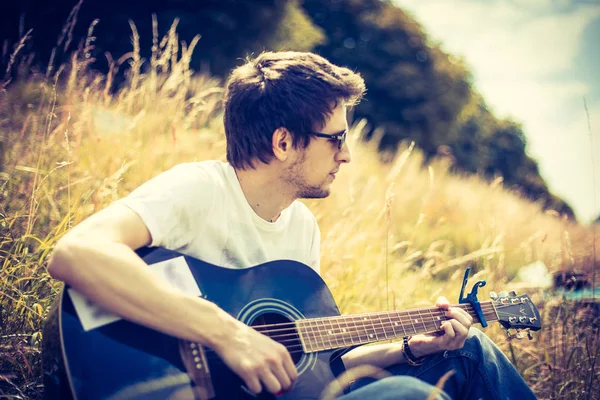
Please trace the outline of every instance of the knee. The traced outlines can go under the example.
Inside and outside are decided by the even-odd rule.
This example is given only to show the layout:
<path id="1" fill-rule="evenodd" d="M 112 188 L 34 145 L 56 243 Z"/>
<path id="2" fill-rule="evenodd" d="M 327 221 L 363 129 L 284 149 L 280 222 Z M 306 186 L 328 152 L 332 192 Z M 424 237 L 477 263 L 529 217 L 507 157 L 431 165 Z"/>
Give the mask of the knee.
<path id="1" fill-rule="evenodd" d="M 388 400 L 394 399 L 419 400 L 431 399 L 438 400 L 450 400 L 450 398 L 440 389 L 414 377 L 404 376 L 391 376 L 383 379 L 377 382 L 381 387 L 379 399 Z"/>
<path id="2" fill-rule="evenodd" d="M 477 359 L 481 359 L 477 356 L 483 356 L 483 358 L 493 358 L 497 354 L 501 353 L 501 350 L 497 347 L 493 341 L 486 336 L 483 332 L 478 329 L 472 328 L 469 333 L 468 337 L 462 350 L 463 354 L 465 352 L 471 353 Z"/>

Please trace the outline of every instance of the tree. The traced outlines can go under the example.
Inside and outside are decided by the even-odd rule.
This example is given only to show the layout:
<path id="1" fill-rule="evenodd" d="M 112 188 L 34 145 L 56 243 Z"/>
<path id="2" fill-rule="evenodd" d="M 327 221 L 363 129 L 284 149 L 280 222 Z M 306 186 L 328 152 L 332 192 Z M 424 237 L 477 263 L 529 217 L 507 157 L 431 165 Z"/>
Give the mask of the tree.
<path id="1" fill-rule="evenodd" d="M 31 0 L 22 2 L 8 2 L 0 18 L 0 38 L 11 43 L 17 42 L 22 32 L 33 29 L 30 46 L 40 64 L 46 64 L 74 7 L 79 11 L 69 21 L 76 22 L 72 29 L 68 28 L 65 41 L 70 37 L 70 51 L 86 37 L 89 27 L 95 19 L 99 20 L 94 29 L 94 49 L 90 56 L 98 59 L 94 67 L 105 71 L 107 67 L 104 52 L 111 52 L 115 60 L 133 49 L 131 41 L 132 33 L 129 20 L 133 21 L 139 31 L 141 56 L 148 58 L 151 51 L 153 35 L 152 28 L 152 15 L 156 14 L 160 38 L 168 31 L 175 19 L 179 20 L 177 31 L 180 40 L 189 44 L 196 35 L 201 35 L 191 62 L 193 69 L 224 76 L 249 53 L 262 51 L 267 48 L 294 48 L 309 50 L 322 40 L 322 34 L 306 15 L 297 0 L 172 0 L 156 1 L 136 0 L 120 1 L 116 0 L 84 1 L 79 5 L 76 0 L 51 2 L 39 0 Z M 56 62 L 61 63 L 65 59 L 60 59 Z"/>
<path id="2" fill-rule="evenodd" d="M 469 99 L 470 77 L 465 67 L 456 60 L 451 61 L 435 44 L 430 43 L 420 26 L 400 9 L 387 2 L 376 0 L 305 0 L 303 6 L 314 21 L 327 34 L 327 42 L 317 47 L 317 51 L 334 62 L 358 70 L 364 76 L 368 89 L 365 100 L 356 108 L 356 116 L 366 118 L 376 126 L 382 127 L 385 131 L 380 144 L 380 148 L 395 150 L 403 139 L 412 139 L 429 155 L 436 154 L 437 146 L 445 142 L 436 136 L 448 130 L 458 114 Z"/>

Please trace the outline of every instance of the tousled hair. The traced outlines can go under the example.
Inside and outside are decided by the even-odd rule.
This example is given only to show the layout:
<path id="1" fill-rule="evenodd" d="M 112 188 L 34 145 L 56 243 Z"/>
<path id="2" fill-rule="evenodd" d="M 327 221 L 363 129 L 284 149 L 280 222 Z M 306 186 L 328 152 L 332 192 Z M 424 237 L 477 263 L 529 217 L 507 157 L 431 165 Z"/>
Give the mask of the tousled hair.
<path id="1" fill-rule="evenodd" d="M 341 103 L 351 106 L 359 102 L 365 91 L 364 82 L 360 75 L 346 68 L 334 65 L 322 57 L 313 53 L 301 52 L 265 52 L 253 59 L 248 59 L 245 64 L 233 70 L 227 81 L 224 99 L 224 123 L 227 142 L 227 160 L 236 169 L 254 168 L 255 160 L 268 164 L 274 155 L 272 149 L 272 135 L 277 128 L 285 128 L 293 135 L 293 146 L 304 148 L 308 146 L 310 138 L 307 133 L 323 127 L 337 105 Z"/>

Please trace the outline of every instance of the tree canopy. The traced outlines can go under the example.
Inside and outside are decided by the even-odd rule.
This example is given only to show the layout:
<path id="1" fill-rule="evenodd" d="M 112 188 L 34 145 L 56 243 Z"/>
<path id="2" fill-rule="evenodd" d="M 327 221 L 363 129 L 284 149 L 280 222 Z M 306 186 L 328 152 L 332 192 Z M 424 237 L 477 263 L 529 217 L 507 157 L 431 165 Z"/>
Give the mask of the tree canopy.
<path id="1" fill-rule="evenodd" d="M 572 218 L 574 214 L 569 205 L 551 193 L 539 172 L 537 162 L 527 154 L 527 136 L 517 121 L 497 119 L 475 88 L 471 74 L 463 60 L 445 52 L 439 43 L 432 42 L 419 24 L 407 13 L 390 2 L 383 0 L 167 0 L 159 1 L 123 0 L 45 2 L 40 0 L 28 0 L 5 5 L 0 20 L 0 34 L 5 43 L 15 43 L 28 29 L 33 28 L 32 39 L 27 43 L 41 65 L 49 60 L 52 49 L 62 36 L 61 49 L 76 48 L 95 20 L 92 57 L 96 59 L 96 68 L 107 70 L 106 51 L 115 59 L 132 50 L 130 19 L 138 30 L 141 56 L 149 58 L 153 40 L 152 15 L 156 15 L 160 37 L 178 20 L 177 32 L 180 40 L 189 44 L 196 35 L 201 36 L 191 60 L 192 69 L 223 77 L 247 55 L 267 49 L 313 50 L 338 64 L 360 71 L 367 84 L 367 98 L 355 109 L 355 117 L 367 119 L 371 128 L 366 139 L 376 140 L 384 158 L 394 153 L 403 141 L 413 141 L 424 151 L 427 161 L 441 154 L 452 157 L 456 172 L 478 174 L 491 180 L 501 176 L 505 185 L 542 204 Z M 64 31 L 63 26 L 74 6 L 77 12 L 69 20 L 78 22 Z M 10 56 L 10 46 L 5 46 L 2 59 L 5 65 Z"/>

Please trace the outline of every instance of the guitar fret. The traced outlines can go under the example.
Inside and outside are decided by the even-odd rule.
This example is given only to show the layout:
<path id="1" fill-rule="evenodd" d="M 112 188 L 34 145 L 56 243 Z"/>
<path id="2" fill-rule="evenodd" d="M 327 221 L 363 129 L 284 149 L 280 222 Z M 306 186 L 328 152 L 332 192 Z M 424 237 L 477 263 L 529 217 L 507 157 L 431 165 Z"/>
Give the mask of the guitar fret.
<path id="1" fill-rule="evenodd" d="M 423 334 L 424 333 L 428 332 L 428 329 L 425 323 L 423 316 L 421 314 L 421 310 L 417 310 L 418 313 L 420 317 L 421 321 L 421 322 L 423 325 L 424 330 Z"/>
<path id="2" fill-rule="evenodd" d="M 417 334 L 417 331 L 414 324 L 413 319 L 411 312 L 407 312 L 408 317 L 410 322 L 412 326 L 412 328 L 414 332 L 414 334 Z"/>
<path id="3" fill-rule="evenodd" d="M 367 329 L 365 323 L 366 318 L 363 316 L 357 316 L 359 325 L 357 325 L 357 321 L 355 319 L 354 323 L 359 333 L 359 338 L 363 333 L 365 337 L 364 342 L 361 338 L 361 343 L 367 343 L 369 340 L 369 334 Z"/>
<path id="4" fill-rule="evenodd" d="M 340 317 L 336 317 L 335 320 L 337 323 L 340 334 L 341 335 L 344 346 L 345 347 L 347 347 L 346 340 L 347 333 L 345 328 L 342 328 L 340 324 Z"/>
<path id="5" fill-rule="evenodd" d="M 351 344 L 353 345 L 354 343 L 354 335 L 353 335 L 349 325 L 348 324 L 348 319 L 351 319 L 348 317 L 342 317 L 342 321 L 345 323 L 348 336 L 349 336 Z M 359 342 L 360 344 L 360 339 Z"/>
<path id="6" fill-rule="evenodd" d="M 395 329 L 394 324 L 394 323 L 391 318 L 391 313 L 387 313 L 388 318 L 390 322 L 390 325 L 392 329 L 394 338 L 398 337 L 398 336 Z"/>
<path id="7" fill-rule="evenodd" d="M 395 312 L 396 316 L 396 327 L 399 324 L 402 329 L 403 336 L 407 336 L 406 330 L 403 322 L 399 312 L 397 311 Z"/>
<path id="8" fill-rule="evenodd" d="M 379 340 L 375 326 L 371 317 L 369 316 L 365 316 L 365 320 L 368 320 L 373 328 L 373 333 L 369 335 L 368 334 L 369 339 L 373 339 L 373 336 L 375 336 L 375 340 Z"/>
<path id="9" fill-rule="evenodd" d="M 331 337 L 333 337 L 334 338 L 336 343 L 336 347 L 341 347 L 338 340 L 338 336 L 335 332 L 331 318 L 330 318 L 326 321 L 328 321 L 331 329 L 328 331 L 328 335 L 330 339 L 330 343 L 331 341 Z"/>
<path id="10" fill-rule="evenodd" d="M 296 328 L 297 333 L 299 337 L 300 343 L 302 346 L 304 351 L 306 352 L 310 352 L 305 336 L 306 336 L 306 333 L 303 328 L 303 320 L 299 320 L 295 322 Z"/>
<path id="11" fill-rule="evenodd" d="M 383 329 L 383 333 L 384 333 L 386 339 L 388 339 L 389 338 L 387 334 L 387 329 L 384 324 L 381 318 L 381 315 L 378 315 L 378 318 L 381 325 Z"/>
<path id="12" fill-rule="evenodd" d="M 329 319 L 322 318 L 321 320 L 323 327 L 326 340 L 327 338 L 328 344 L 328 349 L 331 349 L 336 347 L 336 346 L 333 342 L 334 339 L 337 342 L 335 335 L 332 335 L 332 330 L 327 327 L 327 323 L 329 323 L 330 328 L 331 327 L 331 323 L 330 323 Z"/>
<path id="13" fill-rule="evenodd" d="M 317 351 L 318 347 L 316 341 L 316 335 L 311 325 L 311 320 L 307 320 L 305 321 L 307 337 L 311 340 L 309 341 L 310 345 L 310 351 L 312 352 Z"/>
<path id="14" fill-rule="evenodd" d="M 358 327 L 355 319 L 357 318 L 353 317 L 352 316 L 352 321 L 356 330 L 356 332 L 358 335 L 359 343 L 365 343 L 366 341 L 363 342 L 362 338 L 361 337 L 361 329 Z M 367 337 L 368 339 L 368 336 Z"/>
<path id="15" fill-rule="evenodd" d="M 323 343 L 323 348 L 321 349 L 325 350 L 331 348 L 331 341 L 329 341 L 329 345 L 327 345 L 326 340 L 328 340 L 327 335 L 327 331 L 322 318 L 320 318 L 315 321 L 318 329 L 319 335 Z M 325 332 L 325 336 L 323 336 L 323 332 Z M 319 324 L 320 322 L 321 326 L 319 328 Z"/>
<path id="16" fill-rule="evenodd" d="M 323 349 L 324 349 L 324 341 L 320 332 L 317 319 L 312 319 L 311 322 L 311 328 L 314 334 L 315 338 L 315 351 L 319 351 Z M 318 342 L 320 341 L 321 343 Z"/>
<path id="17" fill-rule="evenodd" d="M 431 308 L 430 310 L 429 308 L 430 317 L 431 315 L 432 325 L 432 330 L 437 330 L 438 328 L 436 324 L 436 318 L 433 313 Z"/>

